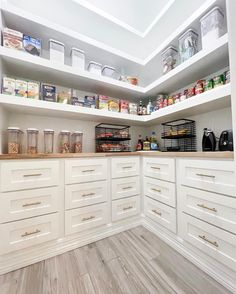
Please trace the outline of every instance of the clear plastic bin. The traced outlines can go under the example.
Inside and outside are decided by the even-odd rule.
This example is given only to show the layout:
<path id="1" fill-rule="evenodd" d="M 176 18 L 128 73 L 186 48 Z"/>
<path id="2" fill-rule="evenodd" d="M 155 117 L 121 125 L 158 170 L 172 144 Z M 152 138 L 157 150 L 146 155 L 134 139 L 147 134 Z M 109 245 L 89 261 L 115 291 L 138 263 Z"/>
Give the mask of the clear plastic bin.
<path id="1" fill-rule="evenodd" d="M 71 57 L 72 67 L 79 69 L 80 69 L 84 70 L 85 68 L 85 52 L 82 50 L 78 49 L 74 47 L 72 47 L 71 52 Z"/>
<path id="2" fill-rule="evenodd" d="M 70 153 L 70 131 L 64 130 L 62 130 L 59 135 L 60 143 L 60 153 L 66 154 L 64 153 Z"/>
<path id="3" fill-rule="evenodd" d="M 8 133 L 8 154 L 20 154 L 22 151 L 22 144 L 21 139 L 22 141 L 22 136 L 23 132 L 17 127 L 8 127 L 7 131 Z"/>
<path id="4" fill-rule="evenodd" d="M 198 34 L 196 33 L 191 29 L 188 29 L 179 39 L 179 49 L 180 59 L 181 63 L 187 60 L 197 53 L 198 51 Z"/>
<path id="5" fill-rule="evenodd" d="M 47 154 L 53 153 L 54 141 L 54 130 L 50 129 L 45 129 L 44 132 L 44 153 Z"/>
<path id="6" fill-rule="evenodd" d="M 100 75 L 101 75 L 102 69 L 102 65 L 99 63 L 92 61 L 90 63 L 89 61 L 88 67 L 88 71 L 95 74 Z"/>
<path id="7" fill-rule="evenodd" d="M 166 50 L 162 52 L 161 57 L 162 55 L 163 71 L 164 74 L 168 72 L 174 68 L 177 64 L 178 51 L 173 47 L 171 46 L 166 49 Z"/>
<path id="8" fill-rule="evenodd" d="M 225 29 L 224 20 L 224 16 L 219 7 L 215 7 L 200 19 L 201 25 L 202 46 L 204 48 L 208 47 L 210 45 L 217 39 L 223 35 Z"/>
<path id="9" fill-rule="evenodd" d="M 102 69 L 102 75 L 113 78 L 115 78 L 116 71 L 114 67 L 112 67 L 105 65 Z"/>
<path id="10" fill-rule="evenodd" d="M 39 131 L 37 129 L 33 128 L 28 128 L 27 131 L 27 153 L 32 154 L 37 154 L 38 152 L 38 135 Z"/>
<path id="11" fill-rule="evenodd" d="M 51 39 L 49 40 L 50 50 L 50 60 L 56 62 L 64 64 L 65 54 L 65 45 L 62 43 L 58 41 Z"/>
<path id="12" fill-rule="evenodd" d="M 77 153 L 82 153 L 82 149 L 83 137 L 83 133 L 79 131 L 77 131 L 72 134 L 72 152 Z"/>

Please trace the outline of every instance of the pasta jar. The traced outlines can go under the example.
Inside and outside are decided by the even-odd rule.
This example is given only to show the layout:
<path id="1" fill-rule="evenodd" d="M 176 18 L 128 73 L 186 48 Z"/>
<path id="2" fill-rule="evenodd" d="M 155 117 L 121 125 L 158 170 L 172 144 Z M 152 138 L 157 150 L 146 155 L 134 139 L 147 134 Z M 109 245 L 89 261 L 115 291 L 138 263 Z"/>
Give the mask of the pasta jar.
<path id="1" fill-rule="evenodd" d="M 53 153 L 54 141 L 54 130 L 50 129 L 45 129 L 44 132 L 44 153 L 48 154 Z"/>
<path id="2" fill-rule="evenodd" d="M 62 130 L 59 135 L 60 137 L 60 153 L 66 154 L 64 153 L 70 153 L 70 131 L 64 130 Z"/>
<path id="3" fill-rule="evenodd" d="M 7 131 L 8 133 L 8 154 L 20 154 L 21 152 L 21 146 L 22 148 L 21 141 L 23 132 L 17 127 L 8 127 Z"/>
<path id="4" fill-rule="evenodd" d="M 32 128 L 28 128 L 27 131 L 27 153 L 32 154 L 37 154 L 38 152 L 38 133 L 39 133 L 38 129 Z"/>
<path id="5" fill-rule="evenodd" d="M 79 131 L 77 131 L 72 134 L 72 152 L 77 153 L 82 153 L 82 147 L 83 133 Z"/>

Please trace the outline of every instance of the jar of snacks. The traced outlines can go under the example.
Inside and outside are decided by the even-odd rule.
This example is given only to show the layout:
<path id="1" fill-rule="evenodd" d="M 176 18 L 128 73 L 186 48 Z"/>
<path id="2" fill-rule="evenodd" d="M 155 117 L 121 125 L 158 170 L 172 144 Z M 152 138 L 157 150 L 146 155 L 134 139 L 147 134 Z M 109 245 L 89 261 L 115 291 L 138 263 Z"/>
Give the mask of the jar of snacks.
<path id="1" fill-rule="evenodd" d="M 21 142 L 23 132 L 17 127 L 8 127 L 7 131 L 8 133 L 8 154 L 20 154 L 21 152 L 22 147 Z"/>
<path id="2" fill-rule="evenodd" d="M 170 46 L 165 51 L 161 53 L 162 62 L 163 66 L 163 74 L 165 74 L 176 67 L 177 63 L 177 60 L 178 52 L 174 47 Z"/>
<path id="3" fill-rule="evenodd" d="M 70 131 L 64 130 L 62 130 L 59 135 L 60 137 L 60 153 L 66 154 L 64 153 L 70 153 Z"/>
<path id="4" fill-rule="evenodd" d="M 198 51 L 198 34 L 196 33 L 191 29 L 188 29 L 179 39 L 179 51 L 181 62 L 181 63 L 187 60 L 197 53 Z"/>
<path id="5" fill-rule="evenodd" d="M 50 129 L 45 129 L 44 132 L 44 153 L 48 154 L 53 153 L 54 139 L 54 130 Z"/>
<path id="6" fill-rule="evenodd" d="M 77 153 L 82 153 L 82 147 L 83 133 L 79 131 L 75 131 L 72 135 L 72 152 Z"/>
<path id="7" fill-rule="evenodd" d="M 200 94 L 204 92 L 204 86 L 206 81 L 204 80 L 198 80 L 195 88 L 195 93 L 196 95 Z"/>
<path id="8" fill-rule="evenodd" d="M 27 131 L 27 153 L 30 154 L 37 154 L 38 152 L 38 133 L 39 133 L 38 129 L 32 128 L 28 128 Z"/>

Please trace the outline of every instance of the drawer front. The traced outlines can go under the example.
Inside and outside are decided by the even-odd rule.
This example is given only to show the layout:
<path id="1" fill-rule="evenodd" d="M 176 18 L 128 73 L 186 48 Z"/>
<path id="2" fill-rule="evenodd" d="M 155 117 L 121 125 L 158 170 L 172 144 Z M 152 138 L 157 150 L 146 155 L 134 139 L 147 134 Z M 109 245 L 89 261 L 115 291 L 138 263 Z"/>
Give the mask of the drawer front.
<path id="1" fill-rule="evenodd" d="M 217 226 L 234 233 L 236 233 L 236 198 L 226 196 L 222 195 L 191 188 L 182 186 L 180 189 L 179 198 L 180 203 L 182 211 Z"/>
<path id="2" fill-rule="evenodd" d="M 68 235 L 79 232 L 88 230 L 108 223 L 108 205 L 105 203 L 103 203 L 76 209 L 66 211 L 65 214 L 65 234 Z"/>
<path id="3" fill-rule="evenodd" d="M 176 233 L 176 210 L 173 208 L 154 200 L 148 197 L 144 197 L 144 213 L 145 215 L 166 228 L 175 233 Z"/>
<path id="4" fill-rule="evenodd" d="M 92 159 L 87 159 L 69 160 L 65 160 L 65 183 L 68 184 L 74 184 L 79 183 L 96 181 L 105 180 L 107 179 L 107 159 L 103 158 L 102 159 L 96 158 Z"/>
<path id="5" fill-rule="evenodd" d="M 165 158 L 147 157 L 143 159 L 143 161 L 144 175 L 147 176 L 158 179 L 166 181 L 175 182 L 175 159 Z"/>
<path id="6" fill-rule="evenodd" d="M 139 196 L 135 196 L 133 197 L 122 199 L 112 201 L 112 220 L 113 222 L 125 219 L 139 214 L 140 212 L 140 198 Z"/>
<path id="7" fill-rule="evenodd" d="M 39 216 L 45 214 L 56 212 L 58 211 L 58 204 L 60 200 L 60 193 L 58 187 L 49 187 L 51 188 L 46 188 L 31 190 L 20 191 L 14 192 L 4 193 L 0 194 L 0 205 L 1 209 L 0 218 L 0 223 L 18 220 L 32 217 Z"/>
<path id="8" fill-rule="evenodd" d="M 233 269 L 235 272 L 236 268 L 236 236 L 221 229 L 213 226 L 204 222 L 187 215 L 183 214 L 182 234 L 182 238 L 218 261 Z"/>
<path id="9" fill-rule="evenodd" d="M 182 185 L 193 187 L 208 191 L 216 192 L 221 194 L 230 195 L 236 197 L 236 184 L 235 177 L 236 179 L 235 167 L 234 162 L 230 161 L 218 161 L 196 160 L 180 160 L 180 180 Z"/>
<path id="10" fill-rule="evenodd" d="M 54 214 L 46 215 L 29 219 L 19 221 L 0 225 L 0 233 L 1 237 L 0 248 L 0 254 L 4 254 L 21 249 L 46 242 L 55 239 L 59 238 L 59 214 L 55 212 Z"/>
<path id="11" fill-rule="evenodd" d="M 176 201 L 175 184 L 147 177 L 144 177 L 144 195 L 148 196 L 165 204 L 169 205 L 173 207 L 176 207 Z"/>
<path id="12" fill-rule="evenodd" d="M 129 156 L 131 157 L 116 158 L 112 158 L 112 178 L 120 178 L 134 176 L 138 176 L 140 172 L 140 159 L 139 157 L 135 157 Z"/>
<path id="13" fill-rule="evenodd" d="M 138 177 L 127 177 L 129 178 L 113 179 L 112 182 L 112 199 L 118 199 L 132 196 L 139 195 L 140 193 L 140 178 Z"/>
<path id="14" fill-rule="evenodd" d="M 100 182 L 95 182 L 80 184 L 69 185 L 65 186 L 65 205 L 66 209 L 70 209 L 82 207 L 99 203 L 106 202 L 108 198 L 108 188 L 107 181 L 98 181 Z"/>
<path id="15" fill-rule="evenodd" d="M 21 190 L 47 187 L 59 185 L 59 161 L 50 160 L 46 161 L 42 160 L 27 161 L 23 161 L 19 160 L 20 161 L 6 162 L 1 163 L 1 191 L 4 192 Z"/>

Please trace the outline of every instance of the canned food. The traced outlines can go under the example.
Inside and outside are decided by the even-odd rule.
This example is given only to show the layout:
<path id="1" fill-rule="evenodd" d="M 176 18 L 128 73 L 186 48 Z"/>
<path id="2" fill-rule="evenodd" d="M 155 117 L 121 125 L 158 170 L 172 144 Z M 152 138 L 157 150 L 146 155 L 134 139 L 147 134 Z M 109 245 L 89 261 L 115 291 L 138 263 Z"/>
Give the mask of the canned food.
<path id="1" fill-rule="evenodd" d="M 187 98 L 189 98 L 195 95 L 195 86 L 191 87 L 188 89 L 187 95 Z"/>
<path id="2" fill-rule="evenodd" d="M 210 90 L 214 88 L 214 84 L 213 79 L 208 79 L 210 80 L 206 80 L 204 86 L 204 91 L 206 91 Z"/>
<path id="3" fill-rule="evenodd" d="M 168 98 L 164 98 L 163 101 L 163 108 L 168 106 Z"/>
<path id="4" fill-rule="evenodd" d="M 159 94 L 158 96 L 157 94 L 156 103 L 155 109 L 157 110 L 161 108 L 163 108 L 159 106 L 163 103 L 164 98 L 165 100 L 166 95 L 162 94 Z"/>
<path id="5" fill-rule="evenodd" d="M 230 83 L 230 70 L 226 71 L 224 75 L 225 75 L 225 82 L 226 84 Z"/>
<path id="6" fill-rule="evenodd" d="M 176 103 L 180 102 L 181 93 L 177 93 L 179 94 L 175 94 L 173 97 L 174 101 L 174 103 Z"/>
<path id="7" fill-rule="evenodd" d="M 204 92 L 204 85 L 206 81 L 204 80 L 198 80 L 195 88 L 195 93 L 196 95 L 200 94 Z"/>
<path id="8" fill-rule="evenodd" d="M 219 75 L 213 78 L 214 83 L 214 87 L 218 87 L 219 86 L 224 85 L 225 79 L 224 74 L 220 74 L 222 75 Z"/>
<path id="9" fill-rule="evenodd" d="M 174 103 L 174 101 L 173 96 L 169 96 L 168 99 L 168 106 L 175 104 Z"/>
<path id="10" fill-rule="evenodd" d="M 181 94 L 180 99 L 180 101 L 183 101 L 187 99 L 188 89 L 184 90 L 184 92 L 185 93 Z"/>

